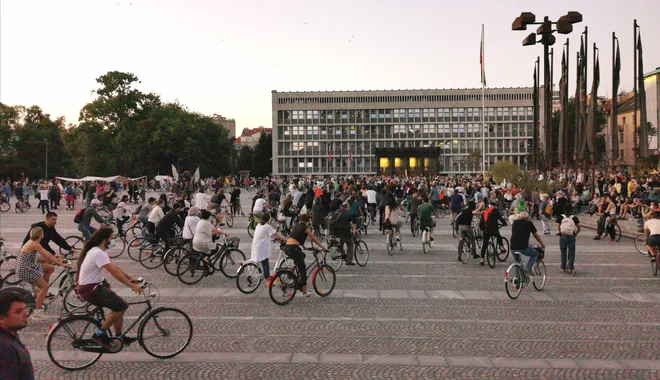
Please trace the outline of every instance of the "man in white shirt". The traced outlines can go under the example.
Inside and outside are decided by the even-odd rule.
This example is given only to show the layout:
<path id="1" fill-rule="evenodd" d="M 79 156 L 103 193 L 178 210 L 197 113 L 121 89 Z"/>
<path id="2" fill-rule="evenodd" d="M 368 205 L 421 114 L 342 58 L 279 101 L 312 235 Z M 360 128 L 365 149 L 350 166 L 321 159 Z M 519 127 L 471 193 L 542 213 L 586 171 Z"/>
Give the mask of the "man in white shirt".
<path id="1" fill-rule="evenodd" d="M 213 226 L 209 220 L 211 213 L 206 210 L 201 210 L 199 214 L 200 220 L 197 224 L 195 233 L 193 239 L 193 248 L 194 250 L 206 253 L 210 253 L 215 246 L 213 242 L 213 235 L 222 235 L 229 236 L 229 234 L 213 227 Z"/>
<path id="2" fill-rule="evenodd" d="M 644 231 L 646 238 L 646 245 L 651 256 L 651 262 L 656 262 L 656 247 L 660 246 L 660 212 L 652 212 L 651 219 L 645 222 L 644 227 Z"/>
<path id="3" fill-rule="evenodd" d="M 195 196 L 195 206 L 200 210 L 207 210 L 208 200 L 206 195 L 200 191 L 201 192 L 196 193 Z"/>
<path id="4" fill-rule="evenodd" d="M 258 198 L 255 201 L 254 206 L 252 211 L 254 215 L 255 215 L 260 218 L 263 216 L 264 210 L 264 206 L 266 206 L 272 208 L 272 206 L 268 204 L 266 200 L 263 195 L 264 194 L 257 194 Z"/>
<path id="5" fill-rule="evenodd" d="M 376 208 L 377 206 L 377 195 L 376 191 L 372 188 L 369 188 L 365 193 L 367 200 L 368 207 L 371 207 Z"/>
<path id="6" fill-rule="evenodd" d="M 115 332 L 114 336 L 122 339 L 125 344 L 132 344 L 137 339 L 126 337 L 123 333 L 123 316 L 129 305 L 111 289 L 105 278 L 105 271 L 138 294 L 142 294 L 142 287 L 130 276 L 117 266 L 111 262 L 106 251 L 114 246 L 114 234 L 111 227 L 101 227 L 87 242 L 78 260 L 79 275 L 78 280 L 78 293 L 82 299 L 95 305 L 110 309 L 110 313 L 97 332 L 93 335 L 92 340 L 110 350 L 114 348 L 111 340 L 107 333 L 110 326 L 114 326 Z"/>
<path id="7" fill-rule="evenodd" d="M 159 199 L 156 204 L 151 211 L 149 215 L 148 222 L 147 226 L 150 233 L 154 235 L 156 226 L 164 216 L 162 209 L 164 202 L 162 199 Z"/>

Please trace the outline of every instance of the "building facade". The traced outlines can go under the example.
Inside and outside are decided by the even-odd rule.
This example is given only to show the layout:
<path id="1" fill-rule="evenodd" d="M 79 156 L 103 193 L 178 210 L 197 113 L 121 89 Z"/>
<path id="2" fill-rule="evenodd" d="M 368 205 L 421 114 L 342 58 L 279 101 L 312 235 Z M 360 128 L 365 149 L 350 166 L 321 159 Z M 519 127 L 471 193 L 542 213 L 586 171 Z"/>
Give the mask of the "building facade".
<path id="1" fill-rule="evenodd" d="M 378 174 L 388 175 L 447 174 L 472 173 L 481 171 L 482 144 L 485 140 L 485 155 L 486 169 L 500 160 L 509 160 L 524 168 L 530 168 L 533 136 L 533 88 L 518 88 L 486 89 L 485 94 L 485 112 L 482 112 L 482 89 L 410 90 L 309 92 L 272 92 L 273 144 L 273 175 L 317 174 L 322 175 L 345 174 L 371 175 Z"/>
<path id="2" fill-rule="evenodd" d="M 213 122 L 216 124 L 221 125 L 228 129 L 229 131 L 229 136 L 232 137 L 236 137 L 236 123 L 235 119 L 231 119 L 223 117 L 223 116 L 218 114 L 214 114 L 212 117 Z"/>
<path id="3" fill-rule="evenodd" d="M 268 134 L 272 134 L 272 129 L 270 128 L 259 127 L 257 128 L 247 129 L 243 129 L 241 136 L 236 139 L 235 143 L 236 143 L 242 146 L 246 146 L 254 148 L 259 142 L 262 132 Z"/>

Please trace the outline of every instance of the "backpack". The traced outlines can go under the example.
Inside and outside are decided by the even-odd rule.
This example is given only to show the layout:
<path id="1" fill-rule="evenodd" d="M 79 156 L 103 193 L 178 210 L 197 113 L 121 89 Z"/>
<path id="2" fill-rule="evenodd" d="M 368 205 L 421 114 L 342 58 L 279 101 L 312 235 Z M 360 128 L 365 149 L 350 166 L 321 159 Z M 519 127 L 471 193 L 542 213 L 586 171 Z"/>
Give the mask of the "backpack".
<path id="1" fill-rule="evenodd" d="M 332 215 L 329 225 L 329 231 L 331 235 L 338 235 L 344 232 L 350 228 L 346 223 L 344 218 L 342 216 L 342 209 L 340 209 L 335 211 Z"/>
<path id="2" fill-rule="evenodd" d="M 74 219 L 74 223 L 79 224 L 81 221 L 83 216 L 86 209 L 87 208 L 82 208 L 75 214 Z"/>
<path id="3" fill-rule="evenodd" d="M 548 202 L 545 207 L 544 213 L 547 215 L 552 215 L 552 209 L 553 209 L 552 205 Z"/>
<path id="4" fill-rule="evenodd" d="M 574 220 L 573 222 L 573 217 L 565 215 L 562 215 L 563 218 L 560 225 L 560 230 L 562 235 L 568 236 L 572 236 L 575 234 L 576 230 L 576 226 Z"/>

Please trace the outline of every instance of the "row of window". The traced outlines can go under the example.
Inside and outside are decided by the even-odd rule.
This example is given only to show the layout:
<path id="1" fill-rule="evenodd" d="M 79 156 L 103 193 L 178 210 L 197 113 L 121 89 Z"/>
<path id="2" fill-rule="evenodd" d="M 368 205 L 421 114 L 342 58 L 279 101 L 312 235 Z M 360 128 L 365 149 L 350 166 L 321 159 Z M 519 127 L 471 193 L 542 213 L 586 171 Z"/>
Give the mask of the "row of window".
<path id="1" fill-rule="evenodd" d="M 444 153 L 469 153 L 482 150 L 483 141 L 479 139 L 467 139 L 442 140 L 430 141 L 426 140 L 390 141 L 327 142 L 314 141 L 310 142 L 278 142 L 275 156 L 309 156 L 324 155 L 340 157 L 358 157 L 375 154 L 377 148 L 422 147 L 437 147 L 442 148 Z M 532 139 L 490 139 L 485 141 L 487 154 L 508 153 L 526 153 L 532 150 Z"/>
<path id="2" fill-rule="evenodd" d="M 482 108 L 412 108 L 408 109 L 334 110 L 278 110 L 278 124 L 320 123 L 375 122 L 380 120 L 409 121 L 450 121 L 467 120 L 472 121 L 481 120 Z M 533 107 L 488 107 L 483 110 L 484 120 L 516 120 L 533 119 Z"/>
<path id="3" fill-rule="evenodd" d="M 481 137 L 483 124 L 471 123 L 463 124 L 410 124 L 376 125 L 367 126 L 363 125 L 339 126 L 278 126 L 278 141 L 297 140 L 335 140 L 405 138 L 465 137 Z M 533 123 L 497 123 L 487 125 L 486 137 L 518 137 L 533 136 Z"/>
<path id="4" fill-rule="evenodd" d="M 382 103 L 405 102 L 457 102 L 462 101 L 469 102 L 482 101 L 482 95 L 478 93 L 473 94 L 457 94 L 435 95 L 401 95 L 379 96 L 353 96 L 331 97 L 292 97 L 286 98 L 284 97 L 278 98 L 278 104 L 335 104 L 358 103 Z M 531 100 L 534 95 L 530 92 L 528 93 L 494 94 L 485 94 L 485 100 L 493 101 L 494 100 Z"/>

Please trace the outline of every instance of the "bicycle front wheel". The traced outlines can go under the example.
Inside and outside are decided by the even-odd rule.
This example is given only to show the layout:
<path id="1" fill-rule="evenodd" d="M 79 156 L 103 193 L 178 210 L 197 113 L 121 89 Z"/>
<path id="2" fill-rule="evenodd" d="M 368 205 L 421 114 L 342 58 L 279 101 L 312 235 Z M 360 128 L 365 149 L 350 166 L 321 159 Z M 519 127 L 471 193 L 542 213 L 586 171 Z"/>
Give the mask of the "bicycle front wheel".
<path id="1" fill-rule="evenodd" d="M 148 269 L 155 269 L 159 267 L 163 264 L 163 255 L 162 251 L 164 248 L 157 244 L 148 244 L 140 249 L 139 260 L 140 264 L 144 267 Z"/>
<path id="2" fill-rule="evenodd" d="M 73 249 L 77 250 L 79 252 L 83 250 L 84 242 L 82 238 L 78 236 L 70 236 L 65 238 L 66 243 Z M 78 258 L 73 255 L 72 251 L 68 251 L 60 247 L 58 252 L 66 258 L 70 260 L 75 260 Z"/>
<path id="3" fill-rule="evenodd" d="M 292 271 L 288 270 L 282 270 L 277 272 L 277 273 L 269 285 L 269 297 L 276 305 L 286 305 L 294 298 L 298 288 L 298 280 Z"/>
<path id="4" fill-rule="evenodd" d="M 6 202 L 2 202 L 0 205 L 0 211 L 3 212 L 7 212 L 9 211 L 11 207 L 10 203 Z"/>
<path id="5" fill-rule="evenodd" d="M 110 258 L 116 258 L 122 255 L 123 253 L 126 249 L 126 242 L 124 237 L 115 236 L 115 247 L 108 249 L 107 253 Z"/>
<path id="6" fill-rule="evenodd" d="M 89 367 L 98 361 L 103 353 L 90 351 L 95 348 L 98 349 L 99 345 L 91 341 L 92 336 L 96 333 L 101 326 L 100 322 L 88 316 L 75 316 L 66 318 L 58 323 L 48 335 L 47 344 L 47 351 L 50 358 L 54 364 L 63 369 L 68 370 L 81 370 Z"/>
<path id="7" fill-rule="evenodd" d="M 332 267 L 336 273 L 342 266 L 344 261 L 343 258 L 343 253 L 340 246 L 337 242 L 336 244 L 332 244 L 324 254 L 324 262 Z"/>
<path id="8" fill-rule="evenodd" d="M 193 254 L 189 254 L 181 258 L 181 259 L 177 265 L 177 278 L 183 283 L 187 285 L 192 285 L 198 283 L 206 274 L 206 267 L 202 255 Z"/>
<path id="9" fill-rule="evenodd" d="M 355 250 L 354 254 L 356 263 L 360 266 L 363 267 L 366 265 L 369 259 L 369 250 L 367 244 L 363 241 L 359 241 L 355 246 Z"/>
<path id="10" fill-rule="evenodd" d="M 614 227 L 615 231 L 615 241 L 617 242 L 621 240 L 622 234 L 620 226 L 617 223 Z"/>
<path id="11" fill-rule="evenodd" d="M 532 278 L 532 282 L 534 287 L 537 291 L 541 291 L 545 285 L 546 279 L 546 268 L 544 263 L 541 259 L 535 263 L 533 270 L 535 275 Z"/>
<path id="12" fill-rule="evenodd" d="M 467 263 L 472 253 L 471 250 L 471 243 L 469 239 L 470 238 L 464 238 L 464 239 L 460 241 L 458 248 L 458 253 L 460 260 L 463 264 Z"/>
<path id="13" fill-rule="evenodd" d="M 494 268 L 495 266 L 497 254 L 495 245 L 491 242 L 488 246 L 486 254 L 487 261 L 490 268 Z"/>
<path id="14" fill-rule="evenodd" d="M 426 230 L 422 233 L 422 245 L 423 251 L 425 254 L 428 253 L 429 248 L 428 244 L 429 240 L 428 233 Z"/>
<path id="15" fill-rule="evenodd" d="M 193 333 L 193 326 L 191 321 L 187 314 L 179 309 L 171 308 L 159 308 L 150 313 L 141 325 L 138 331 L 138 340 L 141 347 L 151 356 L 162 359 L 172 358 L 185 350 L 190 343 Z"/>
<path id="16" fill-rule="evenodd" d="M 13 255 L 8 255 L 3 258 L 0 262 L 0 280 L 3 280 L 4 284 L 12 286 L 21 283 L 21 280 L 16 273 L 17 257 Z"/>
<path id="17" fill-rule="evenodd" d="M 176 272 L 178 263 L 183 256 L 187 253 L 184 247 L 174 247 L 167 252 L 163 257 L 163 266 L 166 272 L 172 276 L 176 276 Z"/>
<path id="18" fill-rule="evenodd" d="M 248 222 L 247 231 L 250 237 L 252 237 L 254 236 L 255 228 L 255 222 L 253 221 Z"/>
<path id="19" fill-rule="evenodd" d="M 242 251 L 235 249 L 231 249 L 224 252 L 220 262 L 220 267 L 221 271 L 226 277 L 231 278 L 236 278 L 238 270 L 242 262 L 246 261 L 246 256 Z"/>
<path id="20" fill-rule="evenodd" d="M 128 256 L 134 261 L 139 262 L 140 252 L 145 245 L 150 245 L 149 238 L 142 236 L 138 236 L 129 243 L 128 248 Z"/>
<path id="21" fill-rule="evenodd" d="M 395 253 L 394 246 L 393 248 L 392 241 L 393 237 L 391 232 L 386 232 L 386 243 L 387 251 L 390 256 L 393 256 Z"/>
<path id="22" fill-rule="evenodd" d="M 263 279 L 263 275 L 261 270 L 260 265 L 250 262 L 241 266 L 236 277 L 236 283 L 237 287 L 242 293 L 247 294 L 253 293 L 260 285 Z"/>
<path id="23" fill-rule="evenodd" d="M 324 297 L 329 295 L 333 290 L 335 286 L 336 282 L 336 276 L 332 267 L 326 264 L 323 264 L 319 267 L 317 267 L 312 275 L 312 282 L 314 290 L 318 295 Z"/>
<path id="24" fill-rule="evenodd" d="M 634 243 L 635 247 L 639 253 L 643 255 L 647 255 L 648 250 L 646 246 L 646 239 L 644 234 L 640 234 L 635 238 Z"/>
<path id="25" fill-rule="evenodd" d="M 520 294 L 522 289 L 523 275 L 522 268 L 518 265 L 513 265 L 509 267 L 506 273 L 505 282 L 505 288 L 508 296 L 512 299 L 516 299 Z"/>
<path id="26" fill-rule="evenodd" d="M 88 303 L 82 299 L 78 294 L 77 290 L 75 286 L 71 286 L 64 295 L 63 300 L 63 306 L 65 311 L 69 313 L 74 310 L 85 306 Z"/>
<path id="27" fill-rule="evenodd" d="M 501 249 L 496 253 L 497 255 L 497 259 L 501 262 L 505 262 L 507 259 L 509 255 L 510 249 L 509 241 L 506 237 L 502 237 L 502 246 L 498 247 Z"/>
<path id="28" fill-rule="evenodd" d="M 225 222 L 229 228 L 233 227 L 234 223 L 234 219 L 231 213 L 229 213 L 225 215 Z"/>

